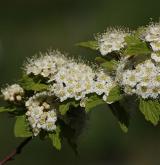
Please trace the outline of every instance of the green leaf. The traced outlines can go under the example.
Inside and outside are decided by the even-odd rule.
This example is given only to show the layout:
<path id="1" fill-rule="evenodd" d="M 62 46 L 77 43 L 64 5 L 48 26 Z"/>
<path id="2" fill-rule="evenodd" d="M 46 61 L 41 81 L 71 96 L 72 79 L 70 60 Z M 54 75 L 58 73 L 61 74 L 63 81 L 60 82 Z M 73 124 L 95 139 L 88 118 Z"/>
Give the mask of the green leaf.
<path id="1" fill-rule="evenodd" d="M 29 91 L 30 90 L 37 91 L 37 92 L 41 91 L 46 90 L 48 89 L 48 85 L 44 84 L 39 81 L 35 82 L 33 78 L 29 77 L 28 75 L 24 75 L 20 81 L 20 84 L 24 89 Z"/>
<path id="2" fill-rule="evenodd" d="M 80 104 L 75 101 L 73 99 L 72 101 L 68 101 L 64 102 L 59 105 L 59 113 L 60 111 L 61 115 L 65 115 L 70 108 L 71 106 L 76 107 L 80 106 L 78 105 Z"/>
<path id="3" fill-rule="evenodd" d="M 115 71 L 117 67 L 117 61 L 115 60 L 109 60 L 111 61 L 107 61 L 101 64 L 100 66 L 104 69 L 109 72 Z"/>
<path id="4" fill-rule="evenodd" d="M 107 101 L 105 102 L 112 103 L 118 101 L 122 99 L 121 88 L 118 86 L 116 86 L 111 89 L 107 98 Z"/>
<path id="5" fill-rule="evenodd" d="M 85 107 L 85 111 L 88 112 L 92 110 L 94 108 L 100 105 L 105 104 L 105 103 L 100 97 L 96 95 L 93 95 L 87 99 Z"/>
<path id="6" fill-rule="evenodd" d="M 0 107 L 0 113 L 3 112 L 12 112 L 16 110 L 16 108 L 12 108 Z"/>
<path id="7" fill-rule="evenodd" d="M 134 33 L 135 36 L 139 38 L 142 36 L 142 33 L 143 35 L 146 30 L 146 27 L 142 26 L 138 28 Z"/>
<path id="8" fill-rule="evenodd" d="M 78 46 L 92 49 L 93 50 L 98 50 L 98 42 L 96 41 L 89 41 L 85 42 L 81 42 L 76 44 L 76 46 Z"/>
<path id="9" fill-rule="evenodd" d="M 153 125 L 157 125 L 160 118 L 160 103 L 156 100 L 148 100 L 140 99 L 140 101 L 139 108 L 142 113 L 145 117 L 146 120 L 151 122 Z"/>
<path id="10" fill-rule="evenodd" d="M 97 63 L 102 64 L 100 63 L 105 63 L 107 60 L 105 58 L 101 57 L 96 57 L 95 60 Z"/>
<path id="11" fill-rule="evenodd" d="M 61 132 L 60 127 L 57 126 L 56 130 L 55 131 L 55 132 L 49 134 L 49 138 L 51 139 L 53 145 L 57 150 L 61 150 L 61 139 L 60 134 Z"/>
<path id="12" fill-rule="evenodd" d="M 127 131 L 128 133 L 128 129 L 130 117 L 129 113 L 126 111 L 120 103 L 121 102 L 116 102 L 107 106 L 111 107 L 110 108 L 114 116 L 118 119 L 118 124 L 119 122 L 120 127 L 122 130 L 122 131 L 126 133 Z"/>
<path id="13" fill-rule="evenodd" d="M 120 127 L 123 132 L 126 133 L 128 132 L 128 126 L 127 126 L 123 123 L 119 122 Z"/>
<path id="14" fill-rule="evenodd" d="M 30 130 L 29 124 L 26 120 L 26 117 L 24 116 L 18 116 L 17 115 L 15 124 L 14 129 L 14 133 L 16 137 L 31 137 L 32 136 L 32 132 Z"/>
<path id="15" fill-rule="evenodd" d="M 129 56 L 136 55 L 145 55 L 143 54 L 147 55 L 151 53 L 151 51 L 148 47 L 146 43 L 147 42 L 144 42 L 136 36 L 134 35 L 130 35 L 132 36 L 128 36 L 125 38 L 126 44 L 127 42 L 127 47 L 124 52 L 123 54 L 126 55 L 131 55 Z"/>
<path id="16" fill-rule="evenodd" d="M 139 55 L 131 56 L 126 63 L 124 70 L 125 69 L 131 69 L 135 67 L 139 64 L 142 63 L 148 59 L 150 59 L 150 55 L 147 55 L 147 57 L 144 53 L 144 55 L 140 55 L 139 57 Z"/>

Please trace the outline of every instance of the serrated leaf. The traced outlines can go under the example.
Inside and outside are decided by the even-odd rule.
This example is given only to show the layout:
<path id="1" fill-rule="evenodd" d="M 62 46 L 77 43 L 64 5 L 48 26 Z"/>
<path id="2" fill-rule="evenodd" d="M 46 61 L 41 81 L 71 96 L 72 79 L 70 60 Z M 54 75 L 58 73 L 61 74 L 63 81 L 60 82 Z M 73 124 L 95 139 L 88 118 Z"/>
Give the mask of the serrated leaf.
<path id="1" fill-rule="evenodd" d="M 85 128 L 86 124 L 86 120 L 88 119 L 88 115 L 83 108 L 79 106 L 80 107 L 74 108 L 74 107 L 70 109 L 66 115 L 62 117 L 60 121 L 59 119 L 59 122 L 61 126 L 61 133 L 62 137 L 64 137 L 67 141 L 69 145 L 77 156 L 78 152 L 78 148 L 77 143 L 79 137 Z"/>
<path id="2" fill-rule="evenodd" d="M 32 79 L 34 78 L 29 77 L 28 75 L 24 75 L 20 81 L 20 85 L 26 90 L 29 90 L 27 91 L 31 90 L 39 92 L 45 90 L 49 89 L 48 88 L 48 85 L 44 84 L 39 81 L 36 82 Z"/>
<path id="3" fill-rule="evenodd" d="M 70 108 L 71 106 L 76 107 L 80 106 L 79 105 L 79 103 L 73 100 L 72 101 L 68 101 L 64 102 L 59 105 L 59 113 L 60 111 L 61 115 L 65 115 Z"/>
<path id="4" fill-rule="evenodd" d="M 121 88 L 118 86 L 116 86 L 111 89 L 107 98 L 107 101 L 105 102 L 112 103 L 113 103 L 122 99 Z"/>
<path id="5" fill-rule="evenodd" d="M 12 112 L 16 110 L 16 108 L 12 108 L 0 107 L 0 113 L 3 112 Z"/>
<path id="6" fill-rule="evenodd" d="M 94 108 L 100 105 L 105 104 L 105 103 L 100 97 L 96 95 L 91 95 L 93 96 L 90 96 L 87 100 L 85 104 L 85 111 L 88 112 L 92 110 Z"/>
<path id="7" fill-rule="evenodd" d="M 138 37 L 138 38 L 142 36 L 142 33 L 143 35 L 146 30 L 146 27 L 142 26 L 143 27 L 139 27 L 134 33 L 134 36 Z"/>
<path id="8" fill-rule="evenodd" d="M 126 133 L 127 132 L 128 132 L 129 121 L 130 119 L 130 115 L 123 107 L 119 102 L 115 102 L 115 103 L 109 105 L 110 108 L 114 116 L 118 119 L 118 124 L 119 122 L 120 127 L 122 130 L 122 131 Z"/>
<path id="9" fill-rule="evenodd" d="M 132 56 L 133 55 L 145 55 L 143 54 L 147 55 L 151 53 L 151 51 L 148 47 L 146 43 L 147 42 L 144 42 L 136 36 L 134 35 L 129 36 L 125 37 L 125 42 L 127 43 L 127 47 L 123 53 L 123 54 L 128 56 L 128 55 Z"/>
<path id="10" fill-rule="evenodd" d="M 24 116 L 18 116 L 17 115 L 15 124 L 14 129 L 14 133 L 16 137 L 31 137 L 32 136 L 32 132 L 30 130 L 29 124 L 26 120 L 26 117 Z"/>
<path id="11" fill-rule="evenodd" d="M 55 132 L 49 134 L 49 138 L 51 139 L 52 143 L 53 146 L 58 150 L 62 149 L 61 148 L 61 142 L 60 131 L 61 133 L 60 127 L 56 126 L 58 127 L 56 128 Z"/>
<path id="12" fill-rule="evenodd" d="M 156 100 L 148 100 L 140 99 L 140 101 L 139 108 L 142 113 L 145 117 L 146 120 L 151 122 L 153 125 L 157 125 L 160 118 L 160 103 Z"/>
<path id="13" fill-rule="evenodd" d="M 96 41 L 89 41 L 85 42 L 81 42 L 76 44 L 76 46 L 78 46 L 92 49 L 93 50 L 98 50 L 98 42 Z"/>

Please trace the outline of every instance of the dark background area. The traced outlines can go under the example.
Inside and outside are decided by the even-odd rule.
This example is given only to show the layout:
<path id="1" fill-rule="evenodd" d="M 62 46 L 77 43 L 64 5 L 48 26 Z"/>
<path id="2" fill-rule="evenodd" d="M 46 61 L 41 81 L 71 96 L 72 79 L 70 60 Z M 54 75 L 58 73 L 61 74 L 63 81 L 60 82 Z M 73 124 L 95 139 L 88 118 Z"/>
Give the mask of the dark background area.
<path id="1" fill-rule="evenodd" d="M 90 51 L 74 47 L 75 43 L 92 39 L 94 34 L 98 32 L 102 32 L 109 26 L 124 26 L 134 30 L 139 26 L 148 24 L 152 17 L 153 21 L 159 21 L 160 11 L 160 0 L 154 0 L 150 1 L 146 0 L 73 0 L 33 0 L 22 0 L 4 1 L 0 0 L 0 73 L 1 77 L 0 82 L 1 86 L 6 83 L 11 83 L 20 77 L 22 65 L 25 59 L 41 51 L 45 51 L 50 48 L 59 49 L 84 58 L 88 58 L 92 59 L 96 55 Z M 141 114 L 137 112 L 132 120 L 128 134 L 122 133 L 118 125 L 116 120 L 109 110 L 105 107 L 99 107 L 92 111 L 86 128 L 79 140 L 79 156 L 75 156 L 70 147 L 65 142 L 61 151 L 55 151 L 49 141 L 42 142 L 36 139 L 31 142 L 25 149 L 21 155 L 16 157 L 16 160 L 9 162 L 10 165 L 33 165 L 37 164 L 42 165 L 114 165 L 160 165 L 160 130 L 159 126 L 155 127 L 146 122 Z M 0 159 L 13 149 L 22 139 L 16 139 L 13 134 L 14 119 L 5 114 L 0 114 Z"/>

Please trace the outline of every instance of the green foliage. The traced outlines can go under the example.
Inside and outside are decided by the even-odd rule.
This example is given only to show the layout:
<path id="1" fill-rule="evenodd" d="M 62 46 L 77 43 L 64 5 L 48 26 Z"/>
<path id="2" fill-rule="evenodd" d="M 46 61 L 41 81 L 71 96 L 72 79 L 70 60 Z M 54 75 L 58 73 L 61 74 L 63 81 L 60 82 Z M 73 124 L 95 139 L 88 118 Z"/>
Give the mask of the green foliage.
<path id="1" fill-rule="evenodd" d="M 122 99 L 121 88 L 118 86 L 116 86 L 111 89 L 107 98 L 107 102 L 109 103 L 113 103 Z"/>
<path id="2" fill-rule="evenodd" d="M 100 65 L 105 71 L 110 72 L 115 71 L 117 67 L 117 61 L 115 60 L 109 60 L 111 61 L 107 61 L 105 62 Z"/>
<path id="3" fill-rule="evenodd" d="M 23 75 L 22 79 L 20 80 L 20 84 L 25 90 L 30 91 L 30 90 L 39 92 L 45 90 L 49 89 L 48 88 L 48 85 L 41 83 L 40 80 L 36 80 L 36 81 L 32 78 L 27 75 Z"/>
<path id="4" fill-rule="evenodd" d="M 29 124 L 26 120 L 26 116 L 18 116 L 17 115 L 15 124 L 14 129 L 14 133 L 16 137 L 31 137 L 32 136 L 32 132 L 30 130 Z"/>
<path id="5" fill-rule="evenodd" d="M 98 64 L 101 64 L 106 62 L 106 59 L 102 57 L 96 57 L 95 60 Z"/>
<path id="6" fill-rule="evenodd" d="M 102 99 L 101 97 L 100 99 L 100 97 L 96 95 L 93 95 L 89 97 L 86 102 L 85 109 L 86 112 L 89 112 L 94 108 L 100 105 L 105 104 L 105 103 Z"/>
<path id="7" fill-rule="evenodd" d="M 139 108 L 142 113 L 145 117 L 146 120 L 151 122 L 153 125 L 157 125 L 159 120 L 160 120 L 160 105 L 159 101 L 155 100 L 148 100 L 140 99 L 140 101 Z"/>
<path id="8" fill-rule="evenodd" d="M 73 107 L 67 112 L 65 116 L 63 116 L 63 119 L 60 124 L 61 125 L 61 129 L 62 137 L 64 137 L 67 141 L 70 147 L 71 147 L 75 154 L 78 154 L 78 149 L 77 142 L 79 137 L 83 131 L 84 127 L 85 128 L 87 117 L 88 116 L 82 107 L 78 106 L 77 108 Z"/>
<path id="9" fill-rule="evenodd" d="M 135 35 L 130 35 L 132 36 L 128 36 L 125 38 L 126 44 L 127 42 L 127 47 L 123 53 L 125 55 L 133 56 L 134 55 L 147 55 L 151 53 L 151 51 L 148 47 L 147 44 L 140 39 Z"/>
<path id="10" fill-rule="evenodd" d="M 67 101 L 60 103 L 59 107 L 59 111 L 61 115 L 65 115 L 70 108 L 71 107 L 78 107 L 79 105 L 79 103 L 74 100 L 67 100 Z"/>
<path id="11" fill-rule="evenodd" d="M 55 132 L 49 134 L 49 137 L 52 142 L 52 144 L 57 150 L 61 150 L 61 137 L 60 136 L 61 130 L 59 126 L 58 125 L 55 131 Z"/>
<path id="12" fill-rule="evenodd" d="M 0 107 L 0 113 L 3 112 L 12 112 L 16 110 L 16 108 L 12 108 Z"/>
<path id="13" fill-rule="evenodd" d="M 77 137 L 78 139 L 76 132 L 76 131 L 80 131 L 78 130 L 76 130 L 71 127 L 71 123 L 65 124 L 67 123 L 61 123 L 62 131 L 62 137 L 64 137 L 67 141 L 69 145 L 76 155 L 78 154 L 77 147 L 78 149 L 77 144 Z"/>
<path id="14" fill-rule="evenodd" d="M 114 116 L 118 119 L 118 123 L 120 124 L 120 129 L 121 127 L 122 131 L 126 133 L 127 131 L 128 133 L 128 128 L 129 124 L 130 116 L 129 114 L 120 103 L 121 102 L 116 102 L 114 103 L 109 105 L 110 108 Z"/>
<path id="15" fill-rule="evenodd" d="M 146 60 L 150 58 L 150 55 L 145 56 L 147 55 L 142 55 L 138 56 L 140 55 L 136 55 L 131 57 L 130 57 L 128 61 L 126 62 L 125 69 L 127 69 L 135 67 L 139 64 L 144 62 Z"/>
<path id="16" fill-rule="evenodd" d="M 144 26 L 141 27 L 138 27 L 138 28 L 134 33 L 135 36 L 139 38 L 142 36 L 142 33 L 143 35 L 146 30 L 146 27 Z"/>
<path id="17" fill-rule="evenodd" d="M 98 50 L 98 42 L 96 41 L 89 41 L 85 42 L 81 42 L 76 44 L 76 46 L 78 46 L 92 49 L 93 50 Z"/>
<path id="18" fill-rule="evenodd" d="M 105 71 L 110 73 L 116 70 L 118 62 L 116 60 L 112 59 L 106 59 L 102 57 L 96 57 L 95 60 Z"/>

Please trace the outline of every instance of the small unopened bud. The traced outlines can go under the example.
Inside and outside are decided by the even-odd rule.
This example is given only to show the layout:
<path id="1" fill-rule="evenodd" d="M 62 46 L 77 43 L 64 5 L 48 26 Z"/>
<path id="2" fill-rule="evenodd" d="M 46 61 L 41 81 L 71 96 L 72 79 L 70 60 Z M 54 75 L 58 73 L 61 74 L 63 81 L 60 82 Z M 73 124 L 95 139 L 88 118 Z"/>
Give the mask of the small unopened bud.
<path id="1" fill-rule="evenodd" d="M 47 103 L 45 102 L 42 104 L 44 108 L 48 110 L 49 108 L 50 110 L 50 105 Z"/>
<path id="2" fill-rule="evenodd" d="M 9 98 L 10 101 L 14 101 L 15 100 L 13 96 Z"/>
<path id="3" fill-rule="evenodd" d="M 23 98 L 19 95 L 17 95 L 16 98 L 17 101 L 21 101 L 22 99 Z"/>

